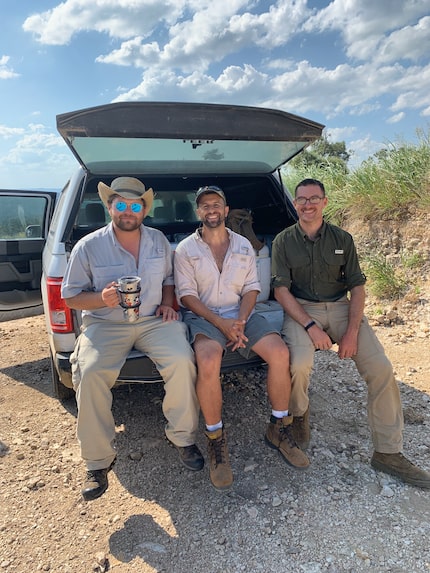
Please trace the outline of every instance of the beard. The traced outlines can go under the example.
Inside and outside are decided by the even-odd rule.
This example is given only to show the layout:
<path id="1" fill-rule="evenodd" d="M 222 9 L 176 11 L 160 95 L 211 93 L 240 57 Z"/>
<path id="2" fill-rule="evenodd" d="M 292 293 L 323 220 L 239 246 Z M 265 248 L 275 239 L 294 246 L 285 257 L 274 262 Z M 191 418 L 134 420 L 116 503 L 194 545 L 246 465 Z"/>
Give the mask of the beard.
<path id="1" fill-rule="evenodd" d="M 128 232 L 134 231 L 139 228 L 140 228 L 141 222 L 136 219 L 127 219 L 117 218 L 114 222 L 117 228 L 118 228 L 123 231 L 130 231 Z"/>
<path id="2" fill-rule="evenodd" d="M 203 226 L 205 226 L 209 228 L 217 228 L 222 225 L 225 221 L 225 216 L 221 215 L 219 215 L 216 220 L 210 221 L 207 220 L 207 218 L 203 219 L 202 222 Z"/>

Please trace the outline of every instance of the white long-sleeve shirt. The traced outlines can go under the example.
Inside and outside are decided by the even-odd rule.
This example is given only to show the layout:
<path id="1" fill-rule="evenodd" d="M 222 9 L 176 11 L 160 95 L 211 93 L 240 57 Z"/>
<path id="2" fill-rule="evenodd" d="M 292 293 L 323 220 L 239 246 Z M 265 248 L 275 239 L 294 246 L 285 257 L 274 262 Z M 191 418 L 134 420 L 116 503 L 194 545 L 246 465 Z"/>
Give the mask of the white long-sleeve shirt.
<path id="1" fill-rule="evenodd" d="M 180 242 L 176 249 L 174 259 L 174 273 L 177 299 L 180 301 L 182 297 L 189 295 L 195 296 L 213 312 L 223 317 L 235 319 L 238 315 L 241 298 L 249 291 L 261 291 L 258 276 L 254 249 L 248 239 L 228 229 L 230 243 L 223 264 L 222 271 L 220 272 L 210 248 L 203 240 L 198 230 L 190 236 Z"/>

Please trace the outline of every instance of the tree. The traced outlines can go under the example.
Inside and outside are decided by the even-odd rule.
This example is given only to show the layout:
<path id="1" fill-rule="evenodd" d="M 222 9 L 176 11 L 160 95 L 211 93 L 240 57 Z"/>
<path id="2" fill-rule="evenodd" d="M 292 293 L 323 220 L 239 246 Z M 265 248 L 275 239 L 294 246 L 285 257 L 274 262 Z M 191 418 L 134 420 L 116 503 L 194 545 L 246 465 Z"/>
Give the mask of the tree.
<path id="1" fill-rule="evenodd" d="M 331 143 L 324 133 L 323 136 L 315 142 L 292 161 L 292 167 L 302 167 L 307 168 L 311 167 L 326 168 L 334 167 L 339 168 L 347 174 L 348 170 L 347 164 L 351 154 L 346 149 L 346 145 L 344 141 Z"/>

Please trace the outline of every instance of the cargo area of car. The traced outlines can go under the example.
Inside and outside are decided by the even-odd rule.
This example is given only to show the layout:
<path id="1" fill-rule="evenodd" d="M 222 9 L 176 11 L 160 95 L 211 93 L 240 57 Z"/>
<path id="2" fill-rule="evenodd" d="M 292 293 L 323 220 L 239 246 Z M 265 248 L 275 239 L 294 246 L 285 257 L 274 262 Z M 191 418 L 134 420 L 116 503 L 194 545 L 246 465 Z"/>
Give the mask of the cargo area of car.
<path id="1" fill-rule="evenodd" d="M 161 230 L 169 240 L 173 253 L 178 243 L 193 232 L 200 225 L 195 212 L 195 195 L 200 186 L 215 185 L 223 188 L 230 211 L 237 211 L 226 224 L 250 239 L 255 249 L 262 290 L 255 310 L 264 313 L 279 329 L 282 323 L 282 309 L 271 296 L 270 281 L 270 263 L 272 240 L 277 233 L 295 222 L 296 215 L 291 198 L 283 188 L 280 173 L 281 168 L 322 135 L 323 125 L 285 111 L 251 106 L 182 102 L 119 102 L 68 112 L 57 116 L 57 129 L 79 164 L 78 168 L 64 187 L 54 214 L 43 257 L 42 292 L 52 355 L 54 391 L 62 395 L 60 379 L 64 386 L 71 388 L 69 357 L 80 330 L 80 317 L 66 306 L 61 296 L 61 284 L 70 254 L 75 244 L 84 236 L 108 223 L 110 218 L 97 193 L 99 180 L 108 185 L 118 176 L 136 177 L 155 192 L 153 207 L 143 223 Z M 146 356 L 131 350 L 117 383 L 159 381 L 160 377 L 154 364 Z M 249 367 L 262 363 L 258 356 L 246 361 L 237 353 L 227 352 L 222 363 L 222 371 Z"/>
<path id="2" fill-rule="evenodd" d="M 195 194 L 200 186 L 209 185 L 216 185 L 222 188 L 226 196 L 230 212 L 237 209 L 251 213 L 252 229 L 262 246 L 256 251 L 257 264 L 262 290 L 257 302 L 256 311 L 262 313 L 278 330 L 282 323 L 282 312 L 279 305 L 271 296 L 270 283 L 270 257 L 272 240 L 279 231 L 295 222 L 295 215 L 285 195 L 281 190 L 279 181 L 272 175 L 245 175 L 210 176 L 194 175 L 181 177 L 131 174 L 141 180 L 147 188 L 152 187 L 155 196 L 152 210 L 144 221 L 144 224 L 161 230 L 167 237 L 174 251 L 177 243 L 196 230 L 200 224 L 195 211 Z M 100 180 L 109 185 L 113 177 L 105 178 L 89 177 L 85 183 L 83 193 L 79 201 L 74 224 L 65 240 L 66 249 L 70 252 L 76 242 L 87 234 L 107 224 L 110 218 L 98 195 L 97 185 Z M 118 384 L 132 381 L 147 380 L 159 381 L 159 374 L 154 365 L 147 359 L 143 372 L 142 353 L 132 350 L 118 380 Z M 237 353 L 227 352 L 223 359 L 222 372 L 251 367 L 262 363 L 260 357 L 254 357 L 245 362 Z M 79 331 L 80 317 L 76 312 L 74 318 L 76 335 Z"/>
<path id="3" fill-rule="evenodd" d="M 230 210 L 243 209 L 249 211 L 252 217 L 252 226 L 256 236 L 270 248 L 272 239 L 279 231 L 295 222 L 295 215 L 285 195 L 275 188 L 280 185 L 272 175 L 234 176 L 218 176 L 206 177 L 200 176 L 178 177 L 142 176 L 131 174 L 143 182 L 147 188 L 151 187 L 155 195 L 153 208 L 143 223 L 161 230 L 172 244 L 176 244 L 195 230 L 199 225 L 195 210 L 195 194 L 199 187 L 205 185 L 217 185 L 224 190 Z M 71 236 L 64 239 L 70 248 L 83 236 L 107 223 L 109 216 L 98 196 L 97 185 L 100 180 L 109 185 L 113 178 L 94 178 L 88 180 L 77 212 L 74 226 L 70 230 Z"/>

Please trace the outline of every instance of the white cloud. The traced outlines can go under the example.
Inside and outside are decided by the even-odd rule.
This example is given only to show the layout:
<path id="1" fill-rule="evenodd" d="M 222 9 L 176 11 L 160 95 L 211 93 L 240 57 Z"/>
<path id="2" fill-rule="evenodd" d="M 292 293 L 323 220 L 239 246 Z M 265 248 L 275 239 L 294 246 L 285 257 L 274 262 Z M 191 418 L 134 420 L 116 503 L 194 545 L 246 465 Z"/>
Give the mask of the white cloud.
<path id="1" fill-rule="evenodd" d="M 14 143 L 6 149 L 1 148 L 0 159 L 0 176 L 4 187 L 37 188 L 41 187 L 56 188 L 61 188 L 77 167 L 76 161 L 69 151 L 63 139 L 55 133 L 49 133 L 47 128 L 42 125 L 30 124 L 25 129 L 11 128 L 11 135 L 16 137 Z M 2 129 L 0 126 L 0 138 Z"/>
<path id="2" fill-rule="evenodd" d="M 173 24 L 181 15 L 183 9 L 187 3 L 180 0 L 99 0 L 94 3 L 83 0 L 65 0 L 53 9 L 32 15 L 26 19 L 23 25 L 24 31 L 32 33 L 40 43 L 51 45 L 63 45 L 68 44 L 74 35 L 83 31 L 94 31 L 106 33 L 113 38 L 131 38 L 138 35 L 145 36 L 149 35 L 155 27 L 162 23 L 168 26 Z"/>
<path id="3" fill-rule="evenodd" d="M 0 163 L 4 165 L 10 164 L 27 165 L 27 162 L 40 161 L 43 156 L 43 161 L 51 161 L 50 155 L 54 153 L 55 148 L 67 150 L 64 141 L 59 135 L 52 133 L 42 124 L 30 124 L 25 128 L 8 128 L 4 126 L 0 126 L 0 137 L 8 138 L 12 137 L 16 138 L 14 143 L 7 153 L 1 154 Z M 67 158 L 70 160 L 70 153 Z"/>
<path id="4" fill-rule="evenodd" d="M 378 57 L 379 49 L 386 50 L 385 57 L 389 57 L 390 33 L 396 31 L 393 37 L 391 33 L 391 40 L 395 43 L 409 36 L 409 31 L 402 32 L 403 27 L 420 18 L 426 19 L 429 11 L 428 0 L 415 0 L 411 1 L 395 0 L 376 2 L 372 0 L 334 0 L 326 7 L 319 11 L 306 22 L 304 29 L 310 32 L 322 32 L 327 30 L 340 32 L 344 39 L 346 52 L 349 57 L 363 61 L 367 61 Z M 407 44 L 403 44 L 404 48 L 403 57 L 408 57 L 407 50 Z M 421 51 L 421 57 L 426 55 L 425 44 Z M 397 50 L 393 50 L 392 57 L 398 58 Z M 418 45 L 413 54 L 413 58 L 417 57 Z M 420 24 L 415 31 L 420 33 Z M 423 27 L 428 26 L 424 21 Z M 400 32 L 400 36 L 396 35 Z"/>
<path id="5" fill-rule="evenodd" d="M 427 0 L 327 0 L 325 9 L 310 8 L 310 0 L 280 0 L 273 2 L 257 0 L 98 0 L 92 3 L 85 0 L 64 0 L 53 9 L 30 16 L 24 23 L 24 30 L 33 34 L 38 42 L 52 46 L 67 44 L 80 32 L 97 32 L 107 37 L 99 37 L 97 65 L 126 66 L 136 68 L 142 74 L 127 87 L 123 76 L 120 86 L 104 87 L 103 100 L 115 91 L 117 101 L 150 99 L 157 100 L 231 102 L 280 108 L 302 115 L 310 115 L 316 112 L 328 122 L 338 125 L 340 116 L 347 116 L 349 125 L 355 117 L 365 121 L 365 115 L 378 113 L 386 124 L 400 122 L 412 109 L 426 117 L 430 115 L 430 66 L 427 62 L 430 51 L 430 18 Z M 312 54 L 307 48 L 315 37 L 324 39 L 328 32 L 337 38 L 336 44 L 339 54 L 325 62 L 325 53 Z M 367 138 L 361 138 L 348 144 L 362 147 L 367 157 L 378 144 Z M 347 139 L 353 136 L 352 127 L 330 129 L 332 136 Z M 8 60 L 0 59 L 0 79 L 3 67 L 8 70 Z M 35 137 L 21 140 L 29 145 L 38 141 Z"/>
<path id="6" fill-rule="evenodd" d="M 353 150 L 351 157 L 348 163 L 349 167 L 353 169 L 361 164 L 365 160 L 372 156 L 381 149 L 387 147 L 383 143 L 373 140 L 371 136 L 367 135 L 368 136 L 358 139 L 354 140 L 350 140 L 348 146 L 347 145 L 348 150 Z"/>
<path id="7" fill-rule="evenodd" d="M 326 127 L 324 131 L 325 135 L 329 141 L 334 142 L 343 141 L 352 137 L 356 130 L 356 127 L 352 126 L 346 126 L 344 127 Z"/>
<path id="8" fill-rule="evenodd" d="M 389 118 L 388 117 L 387 123 L 394 124 L 404 119 L 405 115 L 404 111 L 394 115 Z"/>
<path id="9" fill-rule="evenodd" d="M 205 71 L 216 62 L 220 62 L 228 55 L 248 48 L 253 49 L 257 46 L 267 53 L 274 47 L 286 44 L 297 32 L 299 26 L 306 17 L 307 13 L 305 0 L 292 1 L 288 0 L 281 0 L 275 5 L 271 5 L 266 13 L 256 14 L 246 11 L 247 0 L 233 0 L 225 4 L 218 2 L 208 3 L 207 7 L 202 6 L 191 18 L 182 20 L 171 26 L 169 30 L 169 41 L 163 46 L 154 41 L 145 43 L 144 37 L 140 36 L 125 42 L 116 50 L 107 55 L 100 56 L 97 61 L 107 63 L 116 63 L 145 68 L 160 66 L 180 69 L 183 72 L 189 73 L 196 70 Z M 244 13 L 237 13 L 244 9 Z"/>
<path id="10" fill-rule="evenodd" d="M 24 133 L 24 129 L 20 128 L 13 128 L 2 125 L 0 125 L 0 138 L 6 139 L 12 137 L 21 135 Z"/>
<path id="11" fill-rule="evenodd" d="M 388 37 L 383 39 L 379 43 L 378 52 L 376 59 L 380 62 L 393 62 L 401 60 L 417 61 L 424 57 L 427 61 L 430 50 L 430 16 L 421 19 L 416 26 L 407 26 L 401 29 L 393 31 Z"/>
<path id="12" fill-rule="evenodd" d="M 102 63 L 124 66 L 132 65 L 140 68 L 144 68 L 157 65 L 160 61 L 160 50 L 158 44 L 154 42 L 142 44 L 143 37 L 138 36 L 137 37 L 122 43 L 119 49 L 114 50 L 105 56 L 99 56 L 96 60 L 97 62 Z"/>
<path id="13" fill-rule="evenodd" d="M 11 79 L 19 77 L 19 74 L 13 71 L 13 69 L 8 65 L 9 63 L 10 57 L 5 55 L 4 55 L 0 57 L 0 80 L 4 80 Z"/>
<path id="14" fill-rule="evenodd" d="M 403 72 L 392 85 L 393 92 L 397 97 L 390 109 L 395 112 L 406 109 L 420 109 L 430 106 L 430 63 L 424 67 L 417 66 L 410 67 Z"/>

